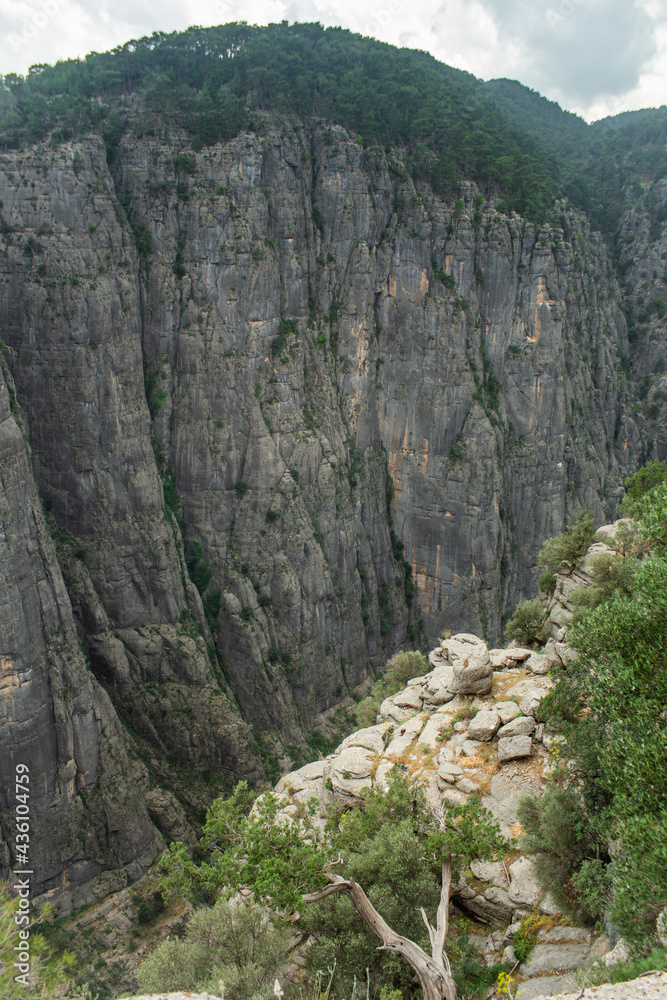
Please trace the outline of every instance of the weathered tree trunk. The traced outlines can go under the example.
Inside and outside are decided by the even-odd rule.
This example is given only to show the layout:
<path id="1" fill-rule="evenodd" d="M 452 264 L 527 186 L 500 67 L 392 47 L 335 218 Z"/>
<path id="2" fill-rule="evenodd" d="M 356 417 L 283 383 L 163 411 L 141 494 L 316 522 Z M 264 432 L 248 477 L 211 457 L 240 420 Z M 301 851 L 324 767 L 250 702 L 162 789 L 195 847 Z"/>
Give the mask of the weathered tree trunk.
<path id="1" fill-rule="evenodd" d="M 441 896 L 438 908 L 435 929 L 429 922 L 423 909 L 422 914 L 431 941 L 432 957 L 422 950 L 417 944 L 393 931 L 376 910 L 361 887 L 352 879 L 347 880 L 329 871 L 325 872 L 330 884 L 321 891 L 303 896 L 305 902 L 316 902 L 336 893 L 342 893 L 350 898 L 360 916 L 371 930 L 382 942 L 381 949 L 392 950 L 403 956 L 413 967 L 419 978 L 422 987 L 424 1000 L 457 1000 L 458 992 L 444 948 L 448 927 L 448 914 L 451 879 L 451 866 L 448 861 L 443 863 Z"/>

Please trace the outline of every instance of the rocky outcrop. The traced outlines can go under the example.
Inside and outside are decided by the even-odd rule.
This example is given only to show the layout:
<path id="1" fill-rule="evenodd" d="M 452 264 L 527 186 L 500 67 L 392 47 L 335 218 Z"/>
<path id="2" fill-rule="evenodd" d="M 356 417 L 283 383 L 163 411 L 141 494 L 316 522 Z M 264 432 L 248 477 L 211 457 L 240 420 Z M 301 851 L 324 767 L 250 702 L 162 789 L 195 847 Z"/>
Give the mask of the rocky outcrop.
<path id="1" fill-rule="evenodd" d="M 15 864 L 15 812 L 14 777 L 17 764 L 29 767 L 30 850 L 31 888 L 33 895 L 56 893 L 62 912 L 91 901 L 140 877 L 165 844 L 149 818 L 144 797 L 149 781 L 130 765 L 122 730 L 109 698 L 86 667 L 68 595 L 32 476 L 30 450 L 24 439 L 23 424 L 10 375 L 0 372 L 0 619 L 3 639 L 0 684 L 0 773 L 4 777 L 0 802 L 0 864 L 5 871 Z"/>
<path id="2" fill-rule="evenodd" d="M 462 805 L 474 794 L 489 809 L 506 836 L 518 836 L 517 806 L 522 794 L 539 794 L 553 768 L 551 751 L 555 741 L 544 733 L 538 705 L 553 683 L 543 672 L 533 673 L 530 664 L 534 656 L 549 656 L 515 646 L 489 651 L 483 640 L 464 632 L 444 641 L 429 655 L 433 671 L 409 681 L 405 689 L 382 703 L 376 724 L 349 735 L 332 755 L 284 776 L 276 786 L 279 821 L 289 822 L 292 816 L 303 816 L 306 803 L 319 802 L 319 810 L 308 814 L 315 830 L 324 824 L 333 803 L 351 808 L 361 804 L 364 789 L 386 787 L 396 771 L 423 785 L 429 802 L 436 809 Z M 567 926 L 552 899 L 540 892 L 530 859 L 515 853 L 503 860 L 472 863 L 452 891 L 453 898 L 476 922 L 473 941 L 489 964 L 502 960 L 515 967 L 514 975 L 520 982 L 518 996 L 530 1000 L 547 980 L 554 989 L 573 985 L 571 971 L 602 955 L 609 947 L 607 939 L 582 928 Z M 494 661 L 497 669 L 489 668 L 489 684 L 483 697 L 476 693 L 477 677 L 472 677 L 468 692 L 453 691 L 456 681 L 451 659 L 473 659 L 477 662 Z M 531 954 L 519 966 L 511 946 L 523 918 L 536 911 L 543 916 Z M 567 661 L 568 648 L 563 644 L 560 665 Z"/>

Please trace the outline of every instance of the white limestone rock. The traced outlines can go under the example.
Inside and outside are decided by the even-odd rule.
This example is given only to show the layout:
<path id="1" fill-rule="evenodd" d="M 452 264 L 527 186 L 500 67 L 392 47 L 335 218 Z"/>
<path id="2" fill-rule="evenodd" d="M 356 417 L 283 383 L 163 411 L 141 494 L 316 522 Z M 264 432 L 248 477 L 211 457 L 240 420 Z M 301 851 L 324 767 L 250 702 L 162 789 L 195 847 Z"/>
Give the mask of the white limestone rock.
<path id="1" fill-rule="evenodd" d="M 482 710 L 472 719 L 468 728 L 468 735 L 470 739 L 486 742 L 490 741 L 494 737 L 500 726 L 500 718 L 496 711 L 492 710 Z"/>
<path id="2" fill-rule="evenodd" d="M 512 701 L 504 701 L 496 703 L 493 707 L 494 711 L 498 714 L 502 725 L 505 725 L 521 714 L 520 710 L 516 702 Z"/>
<path id="3" fill-rule="evenodd" d="M 498 759 L 501 762 L 528 757 L 532 755 L 532 740 L 530 736 L 526 735 L 511 737 L 498 740 Z"/>
<path id="4" fill-rule="evenodd" d="M 528 716 L 518 716 L 510 722 L 502 727 L 498 732 L 498 739 L 509 738 L 517 736 L 528 736 L 532 734 L 536 728 L 535 718 Z"/>
<path id="5" fill-rule="evenodd" d="M 521 857 L 512 863 L 509 868 L 510 878 L 509 897 L 515 905 L 533 907 L 537 902 L 539 894 L 539 888 L 533 872 L 532 862 L 527 857 Z"/>

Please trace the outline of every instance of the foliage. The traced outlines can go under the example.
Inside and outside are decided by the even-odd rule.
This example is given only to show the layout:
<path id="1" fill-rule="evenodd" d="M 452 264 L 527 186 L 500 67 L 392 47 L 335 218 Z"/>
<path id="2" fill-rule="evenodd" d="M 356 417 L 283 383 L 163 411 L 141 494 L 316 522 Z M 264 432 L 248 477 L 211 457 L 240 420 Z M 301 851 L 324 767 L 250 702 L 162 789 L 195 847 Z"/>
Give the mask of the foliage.
<path id="1" fill-rule="evenodd" d="M 582 508 L 575 514 L 566 531 L 546 541 L 539 552 L 538 560 L 540 565 L 544 565 L 552 572 L 556 572 L 564 566 L 571 570 L 583 557 L 594 539 L 595 531 L 593 526 L 594 516 L 591 510 Z"/>
<path id="2" fill-rule="evenodd" d="M 259 28 L 242 23 L 153 35 L 126 43 L 108 53 L 92 53 L 84 59 L 32 67 L 26 79 L 9 73 L 3 83 L 6 110 L 0 117 L 0 146 L 13 148 L 51 136 L 57 142 L 98 130 L 104 136 L 110 162 L 114 163 L 123 134 L 130 126 L 155 133 L 163 123 L 189 132 L 194 149 L 229 139 L 246 128 L 260 127 L 254 111 L 274 111 L 340 123 L 367 146 L 402 146 L 408 151 L 411 170 L 445 196 L 456 196 L 463 176 L 500 189 L 507 207 L 541 221 L 549 211 L 558 189 L 556 162 L 545 155 L 543 146 L 497 109 L 482 83 L 467 73 L 443 65 L 424 52 L 396 48 L 336 27 L 282 23 Z M 184 152 L 178 156 L 174 168 L 182 174 L 192 171 L 194 159 Z M 313 210 L 314 224 L 320 227 L 322 218 Z"/>
<path id="3" fill-rule="evenodd" d="M 636 514 L 645 546 L 635 555 L 606 559 L 595 568 L 599 575 L 597 598 L 581 610 L 568 638 L 580 656 L 563 671 L 545 706 L 552 720 L 565 735 L 567 756 L 573 760 L 568 771 L 570 811 L 575 817 L 579 860 L 568 859 L 574 899 L 586 892 L 586 902 L 598 910 L 608 898 L 612 921 L 628 940 L 640 943 L 651 934 L 657 911 L 667 903 L 667 660 L 667 481 L 654 485 L 636 500 Z M 547 825 L 534 815 L 534 828 L 547 842 Z M 610 857 L 600 845 L 614 844 Z M 566 821 L 565 810 L 552 826 Z M 574 812 L 579 801 L 583 812 Z"/>
<path id="4" fill-rule="evenodd" d="M 15 949 L 23 942 L 19 935 L 23 934 L 24 941 L 26 928 L 23 922 L 17 924 L 16 917 L 20 918 L 19 899 L 10 895 L 9 886 L 0 884 L 0 995 L 5 1000 L 40 1000 L 52 997 L 58 988 L 62 988 L 76 961 L 75 956 L 67 950 L 58 955 L 36 928 L 51 912 L 48 907 L 43 908 L 37 920 L 34 913 L 29 929 L 29 983 L 27 987 L 15 981 L 15 976 L 23 973 L 23 969 L 18 970 L 13 966 L 19 957 Z"/>
<path id="5" fill-rule="evenodd" d="M 509 642 L 515 640 L 526 647 L 544 641 L 545 636 L 543 628 L 547 613 L 540 600 L 536 598 L 522 602 L 517 607 L 513 615 L 508 622 L 505 629 L 505 639 Z"/>
<path id="6" fill-rule="evenodd" d="M 557 575 L 547 570 L 545 573 L 541 574 L 538 582 L 539 590 L 543 593 L 550 595 L 554 592 L 557 584 Z"/>
<path id="7" fill-rule="evenodd" d="M 625 514 L 635 514 L 638 501 L 657 486 L 667 481 L 667 461 L 652 460 L 645 466 L 639 469 L 635 474 L 624 481 L 626 495 L 621 505 L 621 511 Z"/>
<path id="8" fill-rule="evenodd" d="M 358 725 L 362 727 L 375 725 L 378 712 L 382 701 L 403 689 L 411 678 L 425 675 L 430 669 L 428 658 L 418 651 L 401 651 L 393 656 L 388 662 L 384 675 L 376 682 L 370 694 L 358 704 L 355 710 L 355 714 Z"/>
<path id="9" fill-rule="evenodd" d="M 362 885 L 374 905 L 393 928 L 428 948 L 428 937 L 418 909 L 434 910 L 439 902 L 442 859 L 451 858 L 455 881 L 462 865 L 476 857 L 487 857 L 505 844 L 489 813 L 473 800 L 465 806 L 448 809 L 441 823 L 428 811 L 423 788 L 410 786 L 404 779 L 395 776 L 388 790 L 365 789 L 359 809 L 335 809 L 323 834 L 314 828 L 308 807 L 289 824 L 275 822 L 279 802 L 274 795 L 264 794 L 250 812 L 251 794 L 242 782 L 228 800 L 218 799 L 209 811 L 199 849 L 192 858 L 181 844 L 172 845 L 161 863 L 161 891 L 167 896 L 177 891 L 193 899 L 214 899 L 218 893 L 231 894 L 243 886 L 252 890 L 255 900 L 269 902 L 273 909 L 294 909 L 305 892 L 319 889 L 327 882 L 322 870 L 334 858 L 340 858 L 342 873 Z M 336 965 L 336 989 L 349 993 L 354 981 L 365 982 L 368 968 L 375 998 L 382 988 L 414 993 L 415 981 L 413 970 L 397 956 L 380 950 L 349 901 L 337 894 L 302 912 L 299 925 L 316 938 L 307 958 L 312 971 Z M 463 947 L 461 968 L 473 960 Z"/>
<path id="10" fill-rule="evenodd" d="M 535 859 L 534 871 L 541 889 L 552 896 L 561 910 L 577 921 L 592 922 L 602 914 L 600 909 L 591 910 L 590 900 L 576 888 L 573 878 L 586 861 L 599 860 L 600 852 L 608 860 L 604 847 L 595 836 L 582 797 L 573 787 L 563 788 L 552 784 L 540 798 L 526 797 L 519 802 L 518 817 L 523 829 L 522 848 Z"/>
<path id="11" fill-rule="evenodd" d="M 264 1000 L 269 994 L 271 984 L 285 961 L 289 940 L 289 931 L 283 926 L 269 921 L 265 909 L 250 902 L 231 902 L 223 898 L 214 907 L 197 910 L 189 923 L 184 940 L 167 939 L 140 966 L 137 977 L 141 991 L 148 993 L 175 990 L 207 991 L 234 1000 Z"/>
<path id="12" fill-rule="evenodd" d="M 577 977 L 581 986 L 586 987 L 610 983 L 621 983 L 634 980 L 652 971 L 667 969 L 667 949 L 657 947 L 651 949 L 648 953 L 608 967 L 603 961 L 599 961 L 578 970 Z"/>
<path id="13" fill-rule="evenodd" d="M 186 564 L 190 578 L 201 595 L 206 591 L 212 579 L 213 573 L 208 561 L 202 558 L 203 552 L 201 542 L 192 538 L 188 544 L 186 559 Z"/>
<path id="14" fill-rule="evenodd" d="M 575 619 L 579 620 L 583 612 L 594 608 L 607 601 L 616 594 L 630 595 L 634 587 L 635 574 L 640 564 L 636 557 L 630 556 L 613 555 L 609 553 L 601 553 L 592 560 L 589 572 L 592 582 L 590 586 L 578 589 L 572 596 L 572 602 L 575 608 Z"/>

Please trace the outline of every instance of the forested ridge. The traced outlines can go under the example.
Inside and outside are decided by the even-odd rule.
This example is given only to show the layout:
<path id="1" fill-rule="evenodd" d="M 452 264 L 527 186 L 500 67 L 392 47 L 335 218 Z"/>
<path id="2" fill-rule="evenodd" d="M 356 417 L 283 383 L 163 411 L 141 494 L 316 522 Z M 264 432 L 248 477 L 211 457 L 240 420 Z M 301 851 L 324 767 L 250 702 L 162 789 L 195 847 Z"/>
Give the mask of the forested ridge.
<path id="1" fill-rule="evenodd" d="M 260 28 L 241 23 L 169 33 L 161 32 L 85 58 L 32 67 L 26 78 L 7 73 L 0 92 L 0 148 L 12 148 L 49 137 L 56 143 L 93 130 L 101 131 L 111 153 L 127 127 L 142 135 L 162 126 L 178 126 L 191 135 L 194 149 L 231 138 L 244 129 L 261 130 L 263 121 L 254 112 L 271 111 L 321 118 L 347 127 L 364 144 L 399 145 L 409 150 L 408 165 L 415 176 L 429 181 L 439 195 L 453 196 L 462 177 L 500 191 L 504 207 L 541 223 L 557 195 L 567 195 L 590 215 L 594 226 L 611 236 L 627 199 L 624 190 L 630 181 L 655 181 L 665 175 L 666 108 L 621 116 L 590 125 L 515 81 L 494 80 L 486 84 L 466 72 L 444 65 L 426 52 L 399 48 L 334 27 L 282 23 Z"/>

